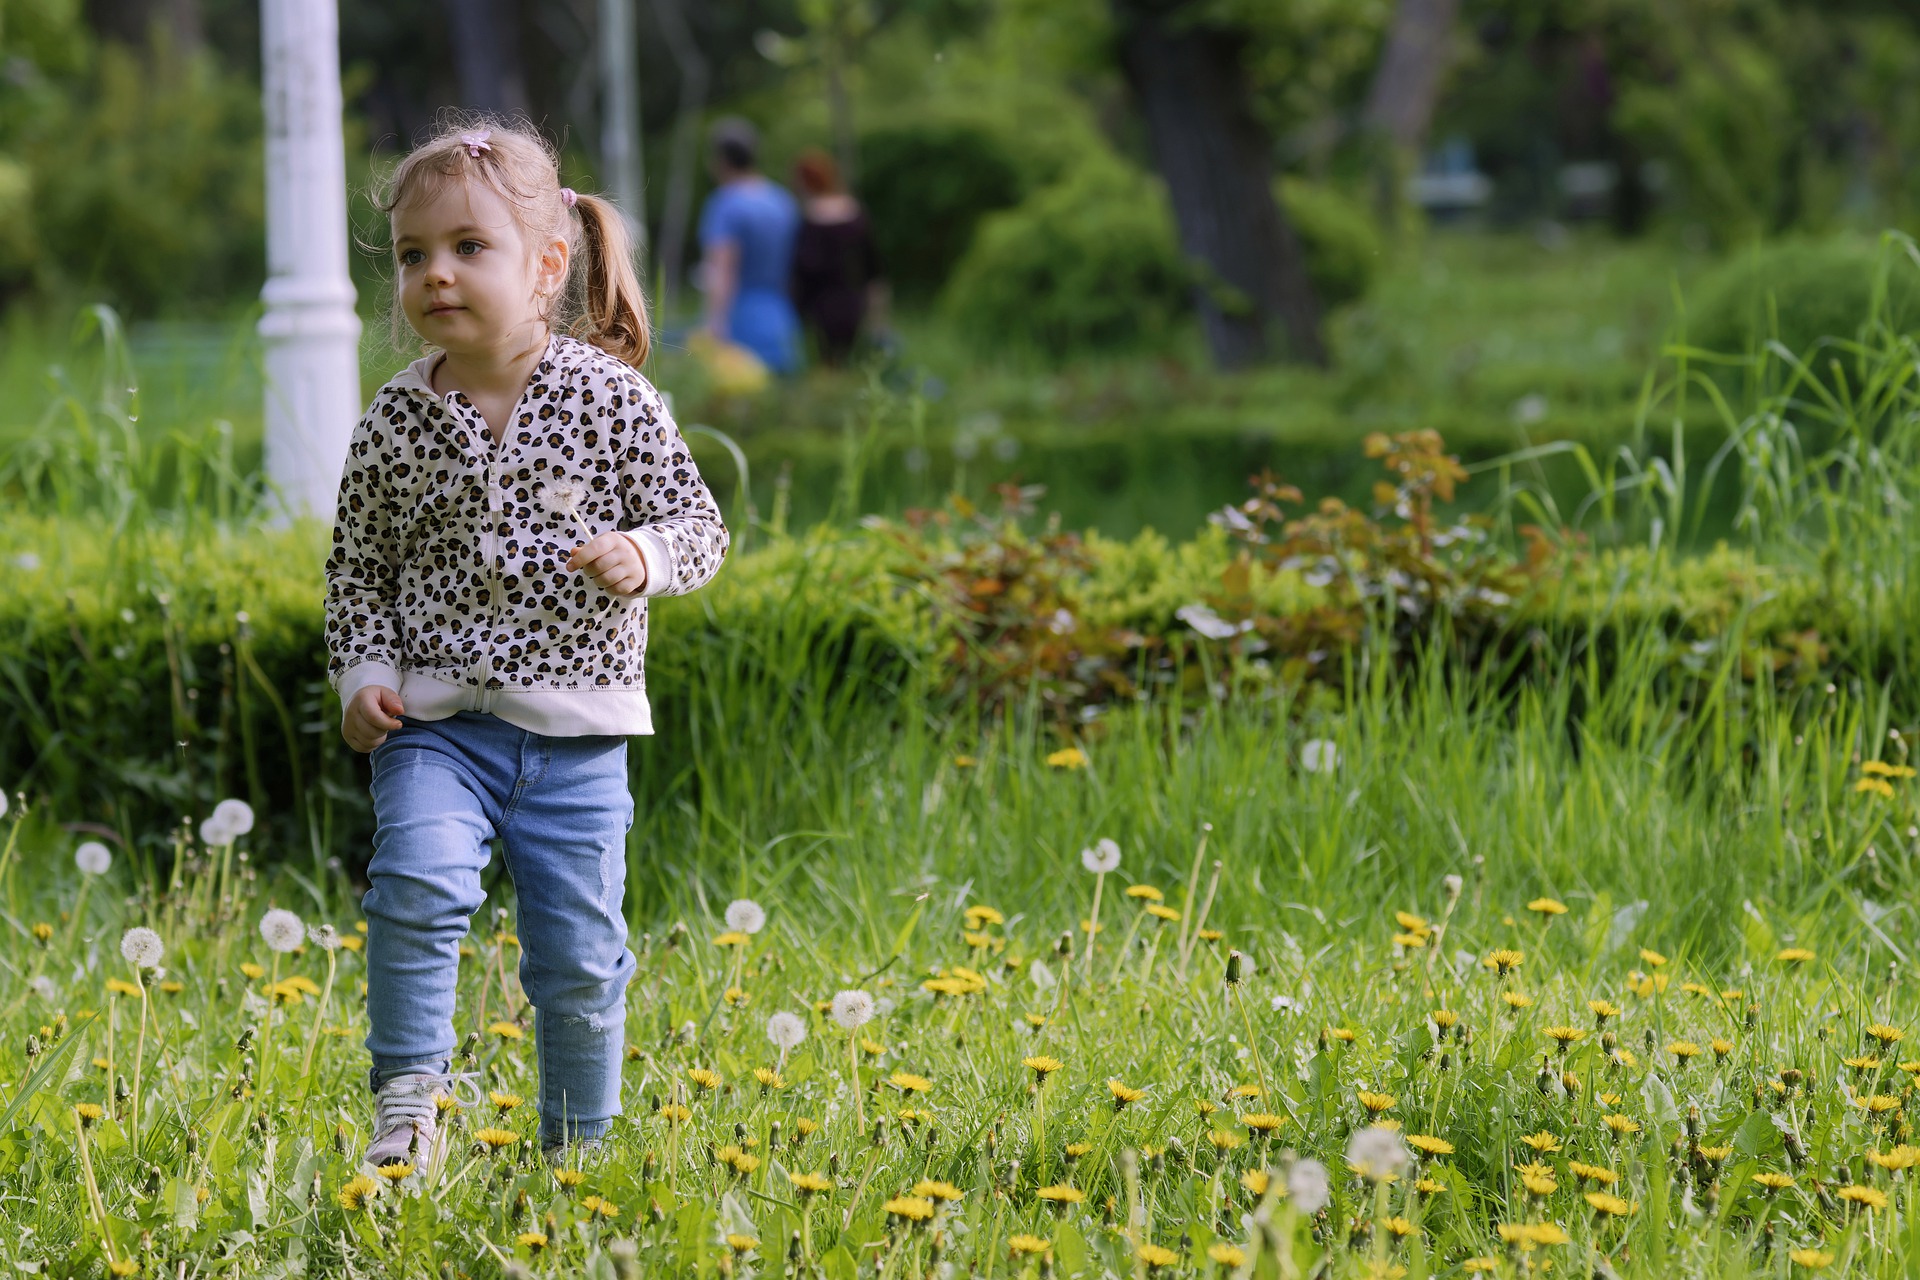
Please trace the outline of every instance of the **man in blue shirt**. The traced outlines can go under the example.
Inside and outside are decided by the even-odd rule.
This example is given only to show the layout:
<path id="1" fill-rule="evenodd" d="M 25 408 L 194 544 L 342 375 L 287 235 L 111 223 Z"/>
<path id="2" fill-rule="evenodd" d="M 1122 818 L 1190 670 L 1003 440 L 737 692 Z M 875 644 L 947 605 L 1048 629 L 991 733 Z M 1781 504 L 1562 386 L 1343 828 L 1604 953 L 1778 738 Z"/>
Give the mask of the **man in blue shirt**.
<path id="1" fill-rule="evenodd" d="M 703 208 L 699 229 L 702 252 L 701 277 L 705 294 L 705 328 L 716 338 L 744 346 L 776 373 L 791 373 L 799 367 L 801 343 L 799 322 L 788 293 L 790 265 L 799 219 L 798 206 L 789 192 L 756 170 L 756 133 L 745 120 L 729 118 L 716 122 L 711 134 L 710 171 L 717 185 Z"/>

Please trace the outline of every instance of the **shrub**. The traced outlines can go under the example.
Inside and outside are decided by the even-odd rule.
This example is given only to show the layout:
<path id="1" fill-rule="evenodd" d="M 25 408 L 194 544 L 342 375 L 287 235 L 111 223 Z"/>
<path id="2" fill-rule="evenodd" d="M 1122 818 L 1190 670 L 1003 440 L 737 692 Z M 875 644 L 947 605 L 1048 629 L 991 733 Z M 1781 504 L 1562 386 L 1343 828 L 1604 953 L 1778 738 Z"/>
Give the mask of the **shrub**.
<path id="1" fill-rule="evenodd" d="M 1161 343 L 1191 307 L 1192 274 L 1185 262 L 1164 190 L 1158 180 L 1105 156 L 1090 162 L 1013 210 L 990 216 L 954 275 L 944 300 L 949 314 L 967 338 L 982 349 L 1027 344 L 1052 357 L 1088 350 L 1129 350 Z M 1367 209 L 1335 189 L 1288 177 L 1276 185 L 1276 194 L 1305 254 L 1308 275 L 1323 305 L 1329 309 L 1360 299 L 1371 283 L 1383 252 L 1378 231 Z"/>
<path id="2" fill-rule="evenodd" d="M 1017 205 L 1025 193 L 1020 171 L 1000 139 L 987 128 L 970 123 L 940 122 L 883 127 L 861 135 L 859 190 L 871 220 L 883 270 L 896 293 L 905 298 L 930 298 L 943 284 L 969 247 L 981 218 L 992 212 Z"/>
<path id="3" fill-rule="evenodd" d="M 949 282 L 942 303 L 962 337 L 982 349 L 1029 348 L 1056 359 L 1077 351 L 1135 349 L 1166 342 L 1187 309 L 1191 277 L 1180 256 L 1164 191 L 1157 181 L 1115 159 L 1098 156 L 1053 185 L 1041 189 L 1017 208 L 987 216 Z"/>
<path id="4" fill-rule="evenodd" d="M 1794 354 L 1805 357 L 1822 338 L 1853 340 L 1869 320 L 1876 275 L 1887 264 L 1887 321 L 1898 330 L 1920 323 L 1920 265 L 1902 256 L 1894 245 L 1885 250 L 1872 239 L 1855 235 L 1823 239 L 1789 240 L 1733 255 L 1703 282 L 1698 302 L 1689 308 L 1687 339 L 1692 346 L 1730 354 L 1743 354 L 1776 337 Z M 1893 250 L 1891 262 L 1882 255 Z"/>
<path id="5" fill-rule="evenodd" d="M 1381 262 L 1383 247 L 1379 230 L 1368 207 L 1335 188 L 1287 176 L 1278 183 L 1278 197 L 1306 257 L 1309 277 L 1322 305 L 1329 310 L 1358 300 L 1366 294 Z"/>

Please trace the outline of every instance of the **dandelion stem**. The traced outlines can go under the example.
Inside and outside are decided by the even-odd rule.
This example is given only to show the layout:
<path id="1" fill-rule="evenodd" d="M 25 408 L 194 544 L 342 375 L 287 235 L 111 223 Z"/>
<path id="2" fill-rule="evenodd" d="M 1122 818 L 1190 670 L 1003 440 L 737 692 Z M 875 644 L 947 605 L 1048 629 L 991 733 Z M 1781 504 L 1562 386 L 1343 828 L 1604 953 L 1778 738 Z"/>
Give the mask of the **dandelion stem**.
<path id="1" fill-rule="evenodd" d="M 110 1262 L 118 1262 L 117 1251 L 108 1224 L 104 1204 L 99 1191 L 85 1132 L 85 1122 L 76 1111 L 73 1116 L 76 1128 L 77 1141 L 90 1205 L 103 1238 L 103 1242 Z"/>
<path id="2" fill-rule="evenodd" d="M 1263 1056 L 1258 1043 L 1238 985 L 1229 988 L 1233 996 L 1234 1001 L 1242 1016 L 1248 1039 L 1248 1049 L 1255 1062 L 1261 1085 L 1263 1102 L 1271 1105 L 1276 1099 L 1268 1085 Z M 1284 1099 L 1279 1099 L 1280 1105 L 1291 1113 Z"/>
<path id="3" fill-rule="evenodd" d="M 1096 877 L 1096 887 L 1090 915 L 1087 942 L 1086 965 L 1086 980 L 1091 984 L 1093 977 L 1094 954 L 1099 926 L 1099 911 L 1105 872 L 1097 872 Z"/>
<path id="4" fill-rule="evenodd" d="M 335 978 L 337 964 L 334 951 L 330 946 L 326 951 L 328 966 L 327 976 L 316 1008 L 303 1059 L 301 1076 L 304 1081 L 309 1073 Z"/>
<path id="5" fill-rule="evenodd" d="M 136 966 L 134 976 L 140 997 L 140 1023 L 137 1037 L 135 1070 L 131 1087 L 130 1104 L 130 1148 L 137 1156 L 139 1149 L 139 1117 L 148 999 L 148 993 L 140 973 Z"/>
<path id="6" fill-rule="evenodd" d="M 849 1032 L 849 1051 L 850 1081 L 856 1104 L 857 1127 L 863 1134 L 865 1129 L 863 1099 L 858 1068 L 858 1055 L 857 1032 Z"/>
<path id="7" fill-rule="evenodd" d="M 1178 944 L 1178 953 L 1183 973 L 1189 949 L 1190 934 L 1200 928 L 1195 911 L 1195 897 L 1200 869 L 1211 832 L 1211 823 L 1203 824 L 1201 838 L 1197 846 L 1187 884 L 1185 897 L 1182 904 L 1183 916 Z"/>

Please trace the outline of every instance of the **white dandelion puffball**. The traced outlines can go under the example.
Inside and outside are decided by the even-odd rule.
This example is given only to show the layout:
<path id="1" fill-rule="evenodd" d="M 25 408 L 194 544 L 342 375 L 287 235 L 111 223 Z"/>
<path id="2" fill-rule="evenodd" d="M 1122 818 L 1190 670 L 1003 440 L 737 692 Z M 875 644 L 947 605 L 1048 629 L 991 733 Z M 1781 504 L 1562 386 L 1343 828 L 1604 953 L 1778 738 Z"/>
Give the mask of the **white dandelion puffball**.
<path id="1" fill-rule="evenodd" d="M 8 811 L 9 803 L 7 796 L 4 790 L 0 788 L 0 817 L 4 817 Z"/>
<path id="2" fill-rule="evenodd" d="M 1442 879 L 1445 892 L 1449 899 L 1457 899 L 1461 894 L 1464 882 L 1462 876 L 1458 874 L 1449 874 Z"/>
<path id="3" fill-rule="evenodd" d="M 1304 1159 L 1295 1163 L 1288 1173 L 1287 1184 L 1289 1200 L 1300 1213 L 1310 1216 L 1325 1208 L 1330 1201 L 1328 1170 L 1318 1160 Z"/>
<path id="4" fill-rule="evenodd" d="M 219 801 L 209 819 L 219 823 L 233 836 L 247 835 L 255 826 L 255 814 L 250 805 L 236 797 Z"/>
<path id="5" fill-rule="evenodd" d="M 874 1013 L 874 1004 L 872 996 L 863 990 L 842 990 L 832 998 L 831 1015 L 834 1021 L 844 1029 L 852 1031 L 870 1021 Z"/>
<path id="6" fill-rule="evenodd" d="M 38 997 L 45 1002 L 50 1004 L 56 1002 L 58 997 L 58 991 L 52 980 L 44 975 L 36 975 L 28 980 L 28 988 Z"/>
<path id="7" fill-rule="evenodd" d="M 1090 848 L 1083 849 L 1080 856 L 1083 866 L 1090 872 L 1101 874 L 1113 871 L 1118 867 L 1120 859 L 1120 849 L 1116 842 L 1109 838 L 1102 838 Z"/>
<path id="8" fill-rule="evenodd" d="M 138 970 L 152 969 L 159 964 L 164 948 L 162 940 L 153 929 L 142 926 L 138 926 L 125 930 L 119 947 L 123 958 Z"/>
<path id="9" fill-rule="evenodd" d="M 201 845 L 209 849 L 228 844 L 236 838 L 236 834 L 216 814 L 202 821 L 198 829 Z"/>
<path id="10" fill-rule="evenodd" d="M 725 918 L 728 929 L 750 935 L 759 932 L 764 926 L 767 918 L 764 909 L 755 901 L 743 898 L 732 901 L 726 909 Z"/>
<path id="11" fill-rule="evenodd" d="M 1327 739 L 1313 739 L 1304 743 L 1301 749 L 1301 762 L 1304 769 L 1311 773 L 1331 773 L 1337 768 L 1339 761 L 1339 751 L 1336 743 Z"/>
<path id="12" fill-rule="evenodd" d="M 1057 981 L 1056 977 L 1044 961 L 1035 960 L 1029 964 L 1028 969 L 1030 980 L 1038 991 L 1045 992 L 1055 987 Z"/>
<path id="13" fill-rule="evenodd" d="M 336 951 L 340 945 L 340 936 L 331 924 L 322 924 L 307 927 L 307 937 L 312 943 L 326 951 Z"/>
<path id="14" fill-rule="evenodd" d="M 1301 1012 L 1305 1006 L 1301 1002 L 1288 995 L 1277 995 L 1272 998 L 1271 1005 L 1272 1012 L 1289 1014 Z"/>
<path id="15" fill-rule="evenodd" d="M 1347 1161 L 1364 1177 L 1379 1181 L 1398 1175 L 1410 1161 L 1410 1155 L 1398 1132 L 1380 1125 L 1373 1125 L 1353 1133 L 1347 1148 Z"/>
<path id="16" fill-rule="evenodd" d="M 583 488 L 571 481 L 553 481 L 542 486 L 539 493 L 539 500 L 550 513 L 577 516 L 577 507 L 584 494 Z"/>
<path id="17" fill-rule="evenodd" d="M 805 1039 L 806 1031 L 804 1022 L 792 1012 L 780 1011 L 772 1014 L 767 1020 L 766 1033 L 770 1041 L 778 1048 L 784 1051 L 794 1049 Z"/>
<path id="18" fill-rule="evenodd" d="M 271 950 L 281 953 L 291 952 L 300 946 L 306 935 L 305 926 L 297 915 L 287 909 L 275 908 L 266 912 L 260 923 L 260 932 Z"/>
<path id="19" fill-rule="evenodd" d="M 75 852 L 75 863 L 79 870 L 85 874 L 95 876 L 104 874 L 110 867 L 112 860 L 111 850 L 105 844 L 98 841 L 88 841 L 79 845 Z"/>

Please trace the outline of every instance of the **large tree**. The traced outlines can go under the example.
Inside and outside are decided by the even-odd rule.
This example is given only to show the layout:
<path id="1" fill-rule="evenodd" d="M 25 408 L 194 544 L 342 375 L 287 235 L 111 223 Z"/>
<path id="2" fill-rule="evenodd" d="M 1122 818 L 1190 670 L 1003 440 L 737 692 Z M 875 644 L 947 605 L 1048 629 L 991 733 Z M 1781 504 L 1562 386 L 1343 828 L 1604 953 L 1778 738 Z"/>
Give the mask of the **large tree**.
<path id="1" fill-rule="evenodd" d="M 1199 275 L 1194 297 L 1214 361 L 1226 368 L 1242 367 L 1277 355 L 1324 365 L 1327 351 L 1320 333 L 1321 306 L 1309 280 L 1301 247 L 1275 198 L 1274 142 L 1256 114 L 1252 88 L 1242 57 L 1247 35 L 1237 24 L 1217 20 L 1217 6 L 1206 0 L 1110 0 L 1120 64 L 1145 121 L 1156 165 L 1167 185 L 1182 246 Z"/>

